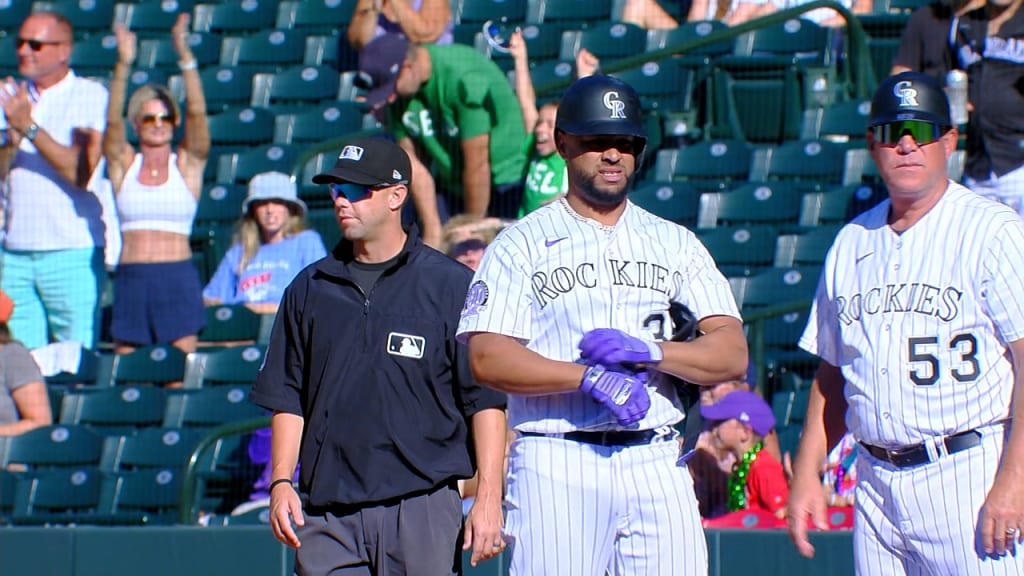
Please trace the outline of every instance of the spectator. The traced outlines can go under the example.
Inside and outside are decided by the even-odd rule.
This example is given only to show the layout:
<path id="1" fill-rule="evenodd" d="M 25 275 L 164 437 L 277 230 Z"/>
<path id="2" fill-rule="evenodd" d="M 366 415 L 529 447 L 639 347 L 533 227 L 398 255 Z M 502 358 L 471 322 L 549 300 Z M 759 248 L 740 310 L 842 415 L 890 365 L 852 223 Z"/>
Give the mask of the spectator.
<path id="1" fill-rule="evenodd" d="M 485 251 L 487 245 L 482 239 L 476 238 L 469 238 L 458 243 L 453 246 L 448 253 L 452 258 L 475 271 L 478 267 Z"/>
<path id="2" fill-rule="evenodd" d="M 745 1 L 721 0 L 693 0 L 687 19 L 689 21 L 705 21 L 718 20 L 730 26 L 734 26 L 756 18 L 762 17 L 777 11 L 777 7 L 772 0 L 751 0 Z"/>
<path id="3" fill-rule="evenodd" d="M 839 28 L 845 27 L 847 23 L 844 17 L 838 12 L 830 8 L 818 8 L 799 14 L 800 18 L 812 21 L 821 26 Z M 855 14 L 867 14 L 873 12 L 873 0 L 838 0 L 839 4 Z M 781 10 L 796 7 L 807 3 L 812 0 L 771 0 L 777 4 L 777 9 Z"/>
<path id="4" fill-rule="evenodd" d="M 964 183 L 979 195 L 1002 202 L 1024 216 L 1024 115 L 1024 62 L 1021 58 L 1021 44 L 1024 40 L 1024 12 L 1019 11 L 1023 0 L 989 0 L 984 7 L 968 12 L 954 22 L 951 37 L 958 49 L 958 66 L 968 73 L 970 112 L 967 135 Z"/>
<path id="5" fill-rule="evenodd" d="M 848 431 L 836 446 L 830 451 L 824 467 L 822 482 L 828 504 L 835 507 L 852 507 L 854 503 L 854 496 L 856 484 L 856 474 L 857 442 Z"/>
<path id="6" fill-rule="evenodd" d="M 506 225 L 506 221 L 496 218 L 485 218 L 468 214 L 459 214 L 452 217 L 446 222 L 442 232 L 442 244 L 444 252 L 449 253 L 454 246 L 460 242 L 474 238 L 482 240 L 485 244 L 489 244 Z"/>
<path id="7" fill-rule="evenodd" d="M 733 455 L 735 463 L 728 481 L 728 511 L 733 512 L 741 510 L 764 510 L 782 519 L 785 515 L 785 509 L 788 499 L 788 486 L 781 462 L 764 448 L 764 438 L 774 429 L 775 419 L 770 406 L 759 396 L 753 392 L 739 390 L 728 393 L 716 402 L 701 406 L 701 414 L 710 424 L 715 444 Z"/>
<path id="8" fill-rule="evenodd" d="M 100 200 L 85 188 L 100 158 L 100 143 L 109 93 L 100 83 L 76 76 L 69 66 L 73 37 L 71 22 L 58 13 L 42 11 L 29 15 L 20 27 L 16 41 L 19 74 L 26 80 L 16 84 L 8 77 L 5 91 L 0 89 L 0 105 L 9 123 L 8 140 L 0 150 L 0 179 L 7 182 L 6 230 L 2 268 L 2 287 L 18 305 L 10 321 L 10 329 L 29 349 L 43 346 L 49 341 L 77 341 L 90 348 L 96 344 L 99 295 L 105 276 L 103 248 L 105 243 Z"/>
<path id="9" fill-rule="evenodd" d="M 453 24 L 451 5 L 447 0 L 359 0 L 356 4 L 347 32 L 347 39 L 352 48 L 359 51 L 374 39 L 385 34 L 399 34 L 418 44 L 451 44 L 453 40 L 452 34 Z"/>
<path id="10" fill-rule="evenodd" d="M 950 42 L 950 29 L 954 16 L 958 17 L 967 12 L 984 6 L 986 0 L 943 0 L 916 9 L 910 17 L 901 36 L 899 49 L 894 59 L 890 74 L 894 75 L 908 71 L 917 71 L 932 76 L 944 84 L 947 73 L 954 68 L 956 56 Z"/>
<path id="11" fill-rule="evenodd" d="M 678 22 L 661 6 L 657 0 L 626 0 L 620 20 L 624 22 L 631 23 L 646 29 L 672 29 L 678 27 Z"/>
<path id="12" fill-rule="evenodd" d="M 0 291 L 0 374 L 0 436 L 11 436 L 21 434 L 35 428 L 50 425 L 53 420 L 48 392 L 39 368 L 28 350 L 20 343 L 13 339 L 7 323 L 15 307 L 13 301 L 4 293 Z"/>
<path id="13" fill-rule="evenodd" d="M 317 232 L 305 228 L 306 205 L 297 195 L 297 186 L 290 176 L 277 172 L 266 172 L 254 176 L 249 183 L 247 198 L 244 202 L 236 240 L 225 255 L 203 293 L 205 305 L 244 304 L 258 313 L 275 313 L 285 289 L 299 271 L 327 255 L 322 239 Z"/>
<path id="14" fill-rule="evenodd" d="M 521 147 L 526 135 L 515 95 L 505 75 L 494 63 L 471 47 L 460 45 L 417 45 L 400 36 L 387 34 L 368 44 L 360 54 L 360 70 L 372 85 L 366 100 L 371 108 L 386 111 L 388 129 L 407 153 L 433 169 L 441 188 L 438 209 L 442 221 L 450 214 L 466 213 L 511 218 L 517 217 L 522 197 L 522 180 L 527 158 Z M 421 169 L 413 174 L 413 183 L 426 171 Z M 419 148 L 427 153 L 423 158 L 417 156 Z"/>
<path id="15" fill-rule="evenodd" d="M 195 351 L 198 335 L 205 323 L 199 275 L 193 263 L 189 241 L 210 146 L 205 100 L 196 62 L 188 42 L 189 14 L 180 14 L 170 33 L 178 56 L 186 93 L 183 142 L 175 150 L 172 144 L 175 128 L 183 119 L 178 105 L 165 87 L 151 84 L 138 88 L 127 103 L 127 115 L 138 137 L 138 150 L 127 142 L 124 109 L 128 76 L 136 56 L 137 42 L 136 36 L 121 24 L 115 28 L 119 55 L 110 85 L 110 95 L 103 149 L 120 219 L 123 240 L 121 257 L 115 279 L 111 331 L 117 354 L 131 353 L 136 347 L 168 342 L 186 352 Z"/>

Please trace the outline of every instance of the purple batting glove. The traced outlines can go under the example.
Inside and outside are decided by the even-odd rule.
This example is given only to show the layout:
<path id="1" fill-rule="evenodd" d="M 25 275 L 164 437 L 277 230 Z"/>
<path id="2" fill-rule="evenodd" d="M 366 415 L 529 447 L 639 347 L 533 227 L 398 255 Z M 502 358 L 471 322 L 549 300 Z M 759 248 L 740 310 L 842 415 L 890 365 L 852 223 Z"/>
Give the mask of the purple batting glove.
<path id="1" fill-rule="evenodd" d="M 660 347 L 656 342 L 643 340 L 626 334 L 620 330 L 607 328 L 591 330 L 584 335 L 579 344 L 582 356 L 591 364 L 611 365 L 618 364 L 632 365 L 641 364 L 658 364 L 663 358 L 663 353 Z"/>
<path id="2" fill-rule="evenodd" d="M 603 404 L 614 414 L 620 425 L 625 426 L 630 426 L 640 421 L 646 414 L 650 407 L 650 400 L 647 389 L 638 377 L 632 375 L 609 371 L 599 364 L 588 367 L 584 374 L 580 387 L 581 391 L 589 394 L 597 401 Z"/>

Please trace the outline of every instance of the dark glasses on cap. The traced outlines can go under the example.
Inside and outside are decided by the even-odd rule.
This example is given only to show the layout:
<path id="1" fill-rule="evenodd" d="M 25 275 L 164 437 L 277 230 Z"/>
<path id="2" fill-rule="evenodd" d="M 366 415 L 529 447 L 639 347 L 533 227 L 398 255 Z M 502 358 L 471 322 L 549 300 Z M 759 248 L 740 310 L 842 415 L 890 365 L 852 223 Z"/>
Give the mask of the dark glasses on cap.
<path id="1" fill-rule="evenodd" d="M 373 191 L 381 188 L 381 186 L 373 187 L 359 184 L 349 183 L 331 183 L 328 185 L 332 201 L 336 201 L 340 197 L 344 197 L 351 203 L 356 202 L 372 194 Z"/>
<path id="2" fill-rule="evenodd" d="M 53 41 L 29 39 L 18 37 L 15 41 L 16 49 L 19 49 L 27 43 L 33 52 L 39 52 L 44 46 L 63 44 L 63 41 Z"/>
<path id="3" fill-rule="evenodd" d="M 918 120 L 903 120 L 871 127 L 875 141 L 880 144 L 887 145 L 896 145 L 904 135 L 910 135 L 917 145 L 925 145 L 939 140 L 948 129 L 934 123 Z"/>
<path id="4" fill-rule="evenodd" d="M 142 125 L 147 126 L 155 125 L 159 122 L 166 123 L 170 123 L 171 119 L 171 115 L 167 113 L 161 113 L 159 114 L 147 114 L 140 117 L 139 120 Z"/>

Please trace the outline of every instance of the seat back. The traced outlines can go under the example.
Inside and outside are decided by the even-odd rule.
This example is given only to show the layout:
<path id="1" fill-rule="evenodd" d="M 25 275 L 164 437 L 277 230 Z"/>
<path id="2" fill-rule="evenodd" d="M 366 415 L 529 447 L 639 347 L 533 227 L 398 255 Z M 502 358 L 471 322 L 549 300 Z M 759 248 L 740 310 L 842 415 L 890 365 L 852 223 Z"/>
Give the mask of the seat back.
<path id="1" fill-rule="evenodd" d="M 247 0 L 243 2 L 237 2 L 218 4 L 197 4 L 193 10 L 192 26 L 195 31 L 232 33 L 255 32 L 272 28 L 276 20 L 278 3 L 274 0 Z"/>
<path id="2" fill-rule="evenodd" d="M 581 49 L 586 49 L 603 61 L 607 61 L 643 53 L 647 43 L 647 31 L 636 24 L 621 22 L 600 22 L 581 30 L 567 30 L 563 32 L 559 58 L 567 60 L 574 59 Z"/>
<path id="3" fill-rule="evenodd" d="M 820 267 L 824 262 L 828 251 L 832 245 L 840 226 L 834 225 L 820 225 L 800 234 L 783 234 L 778 237 L 775 257 L 773 265 L 779 267 L 811 265 Z"/>
<path id="4" fill-rule="evenodd" d="M 266 348 L 257 344 L 252 346 L 232 346 L 224 349 L 198 354 L 199 360 L 192 365 L 195 374 L 186 374 L 185 388 L 196 388 L 227 385 L 238 386 L 252 386 L 255 382 Z"/>
<path id="5" fill-rule="evenodd" d="M 272 107 L 280 113 L 287 112 L 299 112 L 309 106 L 324 100 L 336 100 L 339 94 L 339 73 L 333 68 L 325 65 L 317 66 L 298 65 L 283 69 L 273 74 L 256 74 L 253 79 L 252 106 Z"/>
<path id="6" fill-rule="evenodd" d="M 98 504 L 99 514 L 113 517 L 112 523 L 125 524 L 165 525 L 175 523 L 178 516 L 178 506 L 180 498 L 181 475 L 179 471 L 168 468 L 156 468 L 123 472 L 107 477 L 103 483 Z"/>
<path id="7" fill-rule="evenodd" d="M 276 27 L 280 29 L 294 29 L 309 34 L 332 35 L 347 29 L 355 9 L 358 0 L 303 0 L 299 1 L 285 1 L 280 3 L 277 14 Z"/>
<path id="8" fill-rule="evenodd" d="M 711 228 L 721 225 L 729 226 L 745 224 L 750 225 L 773 225 L 777 227 L 795 226 L 798 220 L 802 200 L 800 192 L 794 184 L 786 182 L 749 182 L 739 185 L 728 192 L 706 193 L 701 196 L 697 227 L 702 228 Z"/>
<path id="9" fill-rule="evenodd" d="M 734 294 L 738 291 L 737 300 L 742 310 L 746 310 L 783 304 L 796 301 L 809 300 L 814 296 L 821 270 L 820 266 L 802 266 L 789 268 L 768 268 L 752 276 L 743 279 L 742 286 L 734 286 Z"/>
<path id="10" fill-rule="evenodd" d="M 629 193 L 629 200 L 648 211 L 667 220 L 689 227 L 696 223 L 700 192 L 685 182 L 663 182 L 647 181 L 641 183 L 637 188 Z"/>
<path id="11" fill-rule="evenodd" d="M 723 273 L 728 276 L 745 276 L 759 271 L 771 265 L 774 254 L 774 248 L 777 231 L 774 227 L 766 226 L 725 226 L 697 231 L 698 237 L 710 253 Z"/>
<path id="12" fill-rule="evenodd" d="M 363 106 L 357 103 L 338 101 L 331 101 L 308 107 L 299 113 L 281 115 L 277 117 L 275 132 L 275 141 L 283 143 L 295 143 L 310 144 L 338 138 L 364 129 L 373 119 L 364 113 Z"/>
<path id="13" fill-rule="evenodd" d="M 266 29 L 240 36 L 228 36 L 224 38 L 219 64 L 223 66 L 237 66 L 262 71 L 271 71 L 301 64 L 304 55 L 306 34 L 297 30 Z"/>
<path id="14" fill-rule="evenodd" d="M 147 468 L 162 468 L 183 469 L 193 451 L 205 434 L 202 429 L 156 427 L 138 430 L 135 434 L 110 437 L 106 439 L 100 465 L 101 469 L 108 472 L 119 472 Z"/>
<path id="15" fill-rule="evenodd" d="M 62 468 L 86 466 L 95 466 L 99 463 L 103 445 L 103 437 L 87 427 L 58 424 L 34 429 L 17 436 L 0 437 L 0 468 L 5 468 L 11 464 L 21 464 L 30 469 Z"/>
<path id="16" fill-rule="evenodd" d="M 682 180 L 703 191 L 719 191 L 731 187 L 735 182 L 747 180 L 749 176 L 752 152 L 749 146 L 743 141 L 717 139 L 704 141 L 683 148 L 658 151 L 656 174 L 658 180 L 671 181 Z"/>
<path id="17" fill-rule="evenodd" d="M 185 353 L 173 346 L 160 344 L 142 347 L 128 354 L 115 355 L 113 364 L 111 385 L 137 384 L 142 383 L 148 384 L 159 385 L 182 381 L 184 375 Z"/>
<path id="18" fill-rule="evenodd" d="M 814 139 L 789 141 L 778 146 L 761 149 L 755 153 L 750 176 L 751 180 L 764 181 L 780 180 L 794 182 L 806 191 L 819 191 L 832 187 L 847 184 L 847 178 L 853 181 L 859 181 L 860 174 L 847 173 L 847 149 L 841 145 L 827 140 Z"/>
<path id="19" fill-rule="evenodd" d="M 135 433 L 138 429 L 158 425 L 162 422 L 166 405 L 165 393 L 163 389 L 149 386 L 120 386 L 86 391 L 75 391 L 65 394 L 63 398 L 59 421 L 63 424 L 87 426 L 103 434 L 116 434 Z"/>
<path id="20" fill-rule="evenodd" d="M 20 477 L 16 482 L 12 518 L 13 523 L 22 525 L 67 524 L 77 523 L 95 513 L 98 509 L 102 476 L 97 468 L 72 468 L 63 470 L 50 470 Z"/>
<path id="21" fill-rule="evenodd" d="M 211 428 L 228 422 L 258 418 L 265 415 L 263 409 L 249 402 L 248 397 L 249 387 L 237 386 L 217 386 L 213 387 L 190 390 L 173 391 L 168 398 L 168 408 L 164 423 L 164 427 L 187 428 Z"/>
<path id="22" fill-rule="evenodd" d="M 300 152 L 299 145 L 275 144 L 251 147 L 243 151 L 221 155 L 218 160 L 217 173 L 217 181 L 230 182 L 247 182 L 256 174 L 268 171 L 277 171 L 290 175 Z"/>

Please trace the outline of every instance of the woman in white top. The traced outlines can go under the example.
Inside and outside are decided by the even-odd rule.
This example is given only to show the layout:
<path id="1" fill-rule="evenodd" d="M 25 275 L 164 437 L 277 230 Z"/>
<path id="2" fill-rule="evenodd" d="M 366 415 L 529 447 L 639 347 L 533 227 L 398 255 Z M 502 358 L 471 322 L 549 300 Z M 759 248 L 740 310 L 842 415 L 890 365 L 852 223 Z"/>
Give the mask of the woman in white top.
<path id="1" fill-rule="evenodd" d="M 210 144 L 205 101 L 196 63 L 188 42 L 189 15 L 181 14 L 172 29 L 173 45 L 177 51 L 185 89 L 184 138 L 175 151 L 172 142 L 175 129 L 183 119 L 179 107 L 165 87 L 151 84 L 137 89 L 128 102 L 127 115 L 138 137 L 138 151 L 127 142 L 124 109 L 128 74 L 135 59 L 137 43 L 135 35 L 122 26 L 116 27 L 119 57 L 113 73 L 103 146 L 108 172 L 115 194 L 123 239 L 121 259 L 115 278 L 111 332 L 117 353 L 128 353 L 140 346 L 168 342 L 187 352 L 193 351 L 204 321 L 200 279 L 192 261 L 189 237 L 202 185 Z"/>

